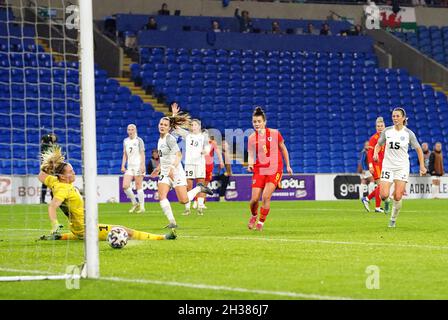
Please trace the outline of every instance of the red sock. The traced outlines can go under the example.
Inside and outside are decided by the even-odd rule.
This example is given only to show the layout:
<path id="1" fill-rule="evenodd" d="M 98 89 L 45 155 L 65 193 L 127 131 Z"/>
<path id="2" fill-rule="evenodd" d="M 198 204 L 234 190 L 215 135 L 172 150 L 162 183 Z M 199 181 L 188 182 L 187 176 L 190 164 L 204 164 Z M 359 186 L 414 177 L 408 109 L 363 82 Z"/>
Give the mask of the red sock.
<path id="1" fill-rule="evenodd" d="M 259 204 L 260 203 L 256 202 L 252 204 L 251 204 L 250 208 L 252 216 L 257 216 L 258 214 L 258 208 Z"/>
<path id="2" fill-rule="evenodd" d="M 379 208 L 381 205 L 380 189 L 380 186 L 379 186 L 374 190 L 376 190 L 375 199 L 376 208 Z"/>
<path id="3" fill-rule="evenodd" d="M 260 216 L 259 221 L 263 223 L 264 223 L 268 214 L 269 214 L 270 208 L 268 209 L 266 209 L 262 207 L 260 210 Z"/>
<path id="4" fill-rule="evenodd" d="M 370 200 L 374 197 L 376 197 L 378 186 L 368 195 L 368 199 Z"/>

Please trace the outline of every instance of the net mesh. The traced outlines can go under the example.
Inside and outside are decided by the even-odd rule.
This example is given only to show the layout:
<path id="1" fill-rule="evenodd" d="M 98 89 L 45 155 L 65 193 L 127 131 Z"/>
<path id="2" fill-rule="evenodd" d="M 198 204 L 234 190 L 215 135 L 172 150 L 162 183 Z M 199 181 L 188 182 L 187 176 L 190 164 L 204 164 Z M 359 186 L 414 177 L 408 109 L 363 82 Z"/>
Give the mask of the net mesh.
<path id="1" fill-rule="evenodd" d="M 40 167 L 40 156 L 43 140 L 49 134 L 55 134 L 57 141 L 77 174 L 75 185 L 82 189 L 82 167 L 80 117 L 79 45 L 75 11 L 76 1 L 28 1 L 0 1 L 0 205 L 0 276 L 63 273 L 67 265 L 82 263 L 84 247 L 82 243 L 73 243 L 69 241 L 35 241 L 40 235 L 49 233 L 50 227 L 46 205 L 39 203 L 51 201 L 50 189 L 45 194 L 41 193 L 42 185 L 37 178 Z M 58 212 L 58 219 L 68 227 L 68 221 Z"/>

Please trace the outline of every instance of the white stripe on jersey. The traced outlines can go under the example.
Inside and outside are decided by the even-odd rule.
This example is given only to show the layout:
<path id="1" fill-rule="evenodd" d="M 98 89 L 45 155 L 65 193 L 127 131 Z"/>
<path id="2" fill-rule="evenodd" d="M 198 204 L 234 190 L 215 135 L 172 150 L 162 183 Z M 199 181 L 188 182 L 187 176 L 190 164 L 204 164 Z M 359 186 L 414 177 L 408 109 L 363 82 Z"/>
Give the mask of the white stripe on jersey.
<path id="1" fill-rule="evenodd" d="M 140 153 L 141 151 L 145 151 L 144 143 L 142 139 L 137 136 L 136 138 L 132 139 L 128 137 L 123 140 L 123 147 L 126 153 L 127 157 L 127 164 L 128 168 L 131 166 L 135 167 L 133 166 L 139 167 L 141 164 L 141 160 Z"/>
<path id="2" fill-rule="evenodd" d="M 410 165 L 409 158 L 409 144 L 415 149 L 420 146 L 414 133 L 406 127 L 404 127 L 400 130 L 396 130 L 394 126 L 390 126 L 385 129 L 381 134 L 381 135 L 377 143 L 381 146 L 385 145 L 385 154 L 382 166 L 386 168 L 394 170 L 403 169 L 409 169 Z"/>

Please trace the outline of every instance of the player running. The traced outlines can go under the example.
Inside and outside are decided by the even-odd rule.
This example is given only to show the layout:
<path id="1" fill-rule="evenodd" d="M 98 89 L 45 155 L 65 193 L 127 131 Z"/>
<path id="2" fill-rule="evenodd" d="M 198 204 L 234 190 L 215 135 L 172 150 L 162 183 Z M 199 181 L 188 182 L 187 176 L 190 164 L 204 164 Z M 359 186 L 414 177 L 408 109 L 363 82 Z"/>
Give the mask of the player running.
<path id="1" fill-rule="evenodd" d="M 386 146 L 381 174 L 380 191 L 381 198 L 385 203 L 385 211 L 387 215 L 391 210 L 390 188 L 394 183 L 393 203 L 393 207 L 389 225 L 392 228 L 396 226 L 396 220 L 402 205 L 402 199 L 409 176 L 410 166 L 408 150 L 410 145 L 417 151 L 420 168 L 420 176 L 426 174 L 426 169 L 424 163 L 423 151 L 414 133 L 406 127 L 408 119 L 404 108 L 395 108 L 392 113 L 392 118 L 394 125 L 386 128 L 381 134 L 377 144 L 374 150 L 373 160 L 379 162 L 379 154 L 382 146 Z"/>
<path id="2" fill-rule="evenodd" d="M 182 129 L 190 124 L 190 118 L 188 114 L 176 114 L 175 116 L 167 117 L 163 117 L 158 124 L 160 136 L 158 143 L 158 149 L 160 160 L 159 166 L 151 173 L 151 177 L 159 176 L 158 186 L 158 190 L 160 205 L 169 222 L 167 227 L 172 228 L 176 228 L 177 224 L 175 220 L 169 200 L 167 199 L 167 195 L 171 188 L 174 188 L 178 199 L 181 204 L 186 204 L 194 199 L 197 194 L 201 192 L 209 194 L 213 194 L 211 190 L 202 184 L 198 183 L 196 187 L 187 192 L 187 182 L 185 172 L 181 164 L 182 154 L 177 144 L 177 140 L 170 132 L 178 129 Z"/>
<path id="3" fill-rule="evenodd" d="M 42 160 L 41 171 L 38 176 L 39 181 L 43 183 L 53 191 L 53 198 L 48 207 L 48 214 L 51 224 L 51 228 L 50 235 L 43 235 L 39 240 L 82 240 L 85 234 L 84 221 L 84 204 L 83 199 L 78 189 L 73 186 L 76 177 L 72 165 L 66 162 L 59 146 L 55 146 L 45 152 L 42 156 Z M 120 226 L 127 231 L 129 235 L 129 239 L 140 240 L 172 240 L 176 238 L 176 234 L 173 229 L 170 234 L 163 235 L 153 234 Z M 61 233 L 62 227 L 57 219 L 57 208 L 60 208 L 69 220 L 70 229 L 70 233 Z M 99 240 L 105 241 L 109 232 L 112 228 L 119 225 L 98 224 Z"/>
<path id="4" fill-rule="evenodd" d="M 279 187 L 283 171 L 283 165 L 282 154 L 286 163 L 287 173 L 292 174 L 293 172 L 290 166 L 289 155 L 282 136 L 278 130 L 272 129 L 266 127 L 266 116 L 264 112 L 259 106 L 253 111 L 252 121 L 255 132 L 249 136 L 248 147 L 248 171 L 253 172 L 252 185 L 252 194 L 250 202 L 251 217 L 249 221 L 248 228 L 262 231 L 265 221 L 270 209 L 270 203 L 273 192 Z M 262 198 L 262 205 L 260 209 L 260 215 L 258 223 L 254 226 L 257 221 L 259 201 L 260 197 Z"/>
<path id="5" fill-rule="evenodd" d="M 378 154 L 378 161 L 373 160 L 374 149 L 377 144 L 382 131 L 384 131 L 385 127 L 384 119 L 381 116 L 376 119 L 376 132 L 369 140 L 369 148 L 367 154 L 367 158 L 368 166 L 369 170 L 372 175 L 376 185 L 376 187 L 367 197 L 363 197 L 361 200 L 367 212 L 370 212 L 369 203 L 372 198 L 375 197 L 375 212 L 384 213 L 384 211 L 381 207 L 380 186 L 379 186 L 382 167 L 382 163 L 384 158 L 384 154 L 385 146 L 381 147 Z"/>
<path id="6" fill-rule="evenodd" d="M 124 173 L 122 186 L 125 193 L 132 203 L 132 206 L 129 212 L 141 213 L 145 212 L 144 202 L 145 197 L 142 186 L 143 178 L 146 172 L 145 165 L 145 149 L 143 140 L 137 136 L 137 129 L 135 124 L 129 124 L 127 128 L 128 137 L 123 140 L 123 154 L 121 170 Z M 131 187 L 131 183 L 134 178 L 137 191 L 138 203 Z"/>

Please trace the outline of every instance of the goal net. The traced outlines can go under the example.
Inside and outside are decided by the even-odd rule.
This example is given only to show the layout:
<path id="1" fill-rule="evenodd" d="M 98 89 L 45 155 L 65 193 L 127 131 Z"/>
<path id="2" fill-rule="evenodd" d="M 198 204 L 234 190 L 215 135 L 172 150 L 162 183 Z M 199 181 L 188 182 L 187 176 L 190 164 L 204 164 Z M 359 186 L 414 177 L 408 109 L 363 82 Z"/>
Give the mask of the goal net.
<path id="1" fill-rule="evenodd" d="M 0 0 L 0 231 L 0 280 L 54 279 L 63 278 L 87 260 L 87 264 L 97 257 L 97 240 L 92 241 L 91 231 L 96 229 L 96 198 L 89 198 L 89 190 L 96 190 L 96 149 L 94 100 L 93 39 L 90 46 L 81 46 L 83 34 L 89 33 L 86 39 L 92 39 L 91 17 L 85 28 L 78 18 L 83 6 L 91 11 L 91 0 L 70 1 L 60 0 Z M 41 159 L 41 151 L 52 143 L 59 145 L 76 174 L 75 184 L 85 199 L 86 217 L 95 228 L 86 225 L 86 239 L 92 243 L 87 245 L 81 241 L 63 241 L 37 240 L 43 235 L 49 235 L 51 227 L 48 212 L 48 205 L 52 198 L 51 190 L 38 181 Z M 61 232 L 70 232 L 69 223 L 62 210 L 57 209 L 58 221 L 64 226 Z M 90 276 L 98 276 L 98 260 L 91 263 Z M 88 80 L 91 88 L 83 86 Z M 90 137 L 88 143 L 84 140 L 86 136 Z M 84 154 L 92 154 L 88 159 Z"/>

